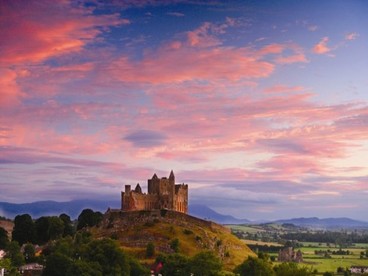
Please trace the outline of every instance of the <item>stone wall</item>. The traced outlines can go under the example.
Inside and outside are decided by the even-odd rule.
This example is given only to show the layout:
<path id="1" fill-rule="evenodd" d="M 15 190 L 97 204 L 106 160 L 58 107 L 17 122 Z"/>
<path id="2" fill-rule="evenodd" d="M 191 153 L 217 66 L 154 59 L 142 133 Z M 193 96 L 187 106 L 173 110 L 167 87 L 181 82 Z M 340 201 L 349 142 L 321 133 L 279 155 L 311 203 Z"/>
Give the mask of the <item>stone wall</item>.
<path id="1" fill-rule="evenodd" d="M 155 173 L 152 179 L 148 179 L 148 194 L 143 193 L 139 183 L 133 191 L 130 185 L 125 185 L 125 192 L 122 192 L 121 197 L 122 201 L 121 208 L 124 211 L 149 210 L 158 210 L 163 209 L 172 210 L 183 213 L 188 213 L 188 185 L 184 184 L 175 184 L 175 177 L 172 171 L 169 178 L 164 177 L 159 179 Z"/>

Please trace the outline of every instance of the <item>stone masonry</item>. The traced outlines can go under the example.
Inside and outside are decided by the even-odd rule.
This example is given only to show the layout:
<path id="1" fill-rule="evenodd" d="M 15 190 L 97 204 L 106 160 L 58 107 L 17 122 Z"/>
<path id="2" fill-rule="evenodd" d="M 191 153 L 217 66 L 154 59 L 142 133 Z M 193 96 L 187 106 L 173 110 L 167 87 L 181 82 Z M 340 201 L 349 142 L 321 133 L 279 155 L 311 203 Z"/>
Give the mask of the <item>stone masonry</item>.
<path id="1" fill-rule="evenodd" d="M 179 212 L 187 214 L 188 210 L 188 184 L 175 184 L 175 177 L 173 171 L 171 171 L 169 178 L 163 177 L 159 179 L 155 173 L 151 179 L 148 179 L 148 193 L 142 193 L 142 189 L 138 183 L 133 191 L 130 185 L 125 185 L 125 192 L 120 193 L 122 201 L 121 206 L 122 211 L 152 210 L 156 210 L 165 209 Z"/>

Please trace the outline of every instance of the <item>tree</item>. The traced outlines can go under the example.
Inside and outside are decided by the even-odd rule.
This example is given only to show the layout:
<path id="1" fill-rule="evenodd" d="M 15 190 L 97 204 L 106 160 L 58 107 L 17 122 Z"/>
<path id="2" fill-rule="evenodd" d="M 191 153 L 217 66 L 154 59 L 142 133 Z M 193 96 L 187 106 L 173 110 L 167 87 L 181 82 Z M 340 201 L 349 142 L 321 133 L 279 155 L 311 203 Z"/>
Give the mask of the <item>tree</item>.
<path id="1" fill-rule="evenodd" d="M 17 241 L 13 241 L 9 243 L 6 249 L 6 257 L 11 259 L 11 265 L 15 267 L 18 267 L 24 264 L 24 259 L 23 255 L 20 251 L 20 247 Z"/>
<path id="2" fill-rule="evenodd" d="M 49 227 L 48 228 L 49 239 L 54 240 L 61 237 L 63 235 L 64 231 L 64 224 L 63 220 L 58 217 L 52 216 L 54 217 L 49 217 L 48 220 Z"/>
<path id="3" fill-rule="evenodd" d="M 35 248 L 33 244 L 29 243 L 27 243 L 24 247 L 24 253 L 23 253 L 25 260 L 26 263 L 30 263 L 35 261 Z"/>
<path id="4" fill-rule="evenodd" d="M 49 218 L 47 217 L 39 217 L 35 222 L 36 240 L 37 243 L 41 245 L 47 243 L 45 242 L 49 241 Z"/>
<path id="5" fill-rule="evenodd" d="M 175 254 L 165 255 L 159 255 L 156 259 L 156 264 L 162 267 L 160 271 L 159 270 L 160 274 L 165 275 L 179 276 L 184 275 L 190 275 L 189 268 L 189 258 L 183 255 L 176 253 Z"/>
<path id="6" fill-rule="evenodd" d="M 101 267 L 102 274 L 105 276 L 113 275 L 117 275 L 128 276 L 130 273 L 130 268 L 128 258 L 124 252 L 120 249 L 116 241 L 109 239 L 103 239 L 101 240 L 95 240 L 91 242 L 87 245 L 86 250 L 82 256 L 82 259 L 85 259 L 91 262 L 98 263 Z"/>
<path id="7" fill-rule="evenodd" d="M 66 275 L 85 276 L 103 276 L 102 271 L 101 273 L 101 268 L 98 264 L 94 263 L 92 263 L 82 260 L 77 260 L 69 267 Z"/>
<path id="8" fill-rule="evenodd" d="M 4 228 L 0 227 L 0 249 L 5 249 L 8 243 L 9 243 L 8 234 L 6 230 Z"/>
<path id="9" fill-rule="evenodd" d="M 130 272 L 130 276 L 135 276 L 150 275 L 149 272 L 148 268 L 143 267 L 137 260 L 130 257 L 129 260 Z"/>
<path id="10" fill-rule="evenodd" d="M 273 268 L 276 274 L 276 276 L 305 276 L 312 275 L 311 271 L 304 267 L 299 268 L 297 264 L 289 262 L 290 263 L 283 263 Z"/>
<path id="11" fill-rule="evenodd" d="M 170 242 L 170 248 L 176 253 L 180 252 L 179 251 L 179 243 L 180 245 L 179 239 L 176 238 L 174 239 Z"/>
<path id="12" fill-rule="evenodd" d="M 5 270 L 10 271 L 12 267 L 11 262 L 12 261 L 8 258 L 2 258 L 4 259 L 0 259 L 0 268 L 4 268 Z"/>
<path id="13" fill-rule="evenodd" d="M 89 209 L 84 209 L 78 217 L 77 231 L 85 227 L 92 227 L 97 225 L 102 221 L 103 215 L 102 213 L 98 212 L 94 212 L 93 210 Z"/>
<path id="14" fill-rule="evenodd" d="M 209 251 L 205 251 L 197 254 L 190 259 L 189 266 L 190 273 L 192 273 L 197 276 L 212 276 L 219 275 L 219 272 L 220 274 L 222 268 L 222 264 L 219 258 Z"/>
<path id="15" fill-rule="evenodd" d="M 49 276 L 54 275 L 99 276 L 103 275 L 110 276 L 116 275 L 129 276 L 135 276 L 148 275 L 149 271 L 143 267 L 134 259 L 123 252 L 116 241 L 110 239 L 92 240 L 91 234 L 83 231 L 82 233 L 77 233 L 74 238 L 68 236 L 60 239 L 50 244 L 43 252 L 44 256 L 47 256 L 45 269 L 43 275 Z"/>
<path id="16" fill-rule="evenodd" d="M 155 254 L 155 247 L 153 243 L 151 242 L 149 242 L 146 247 L 146 257 L 149 258 L 153 257 Z"/>
<path id="17" fill-rule="evenodd" d="M 236 267 L 234 271 L 235 273 L 240 275 L 241 276 L 254 276 L 252 275 L 259 276 L 268 276 L 275 275 L 274 271 L 272 269 L 271 263 L 263 259 L 261 259 L 254 257 L 248 257 L 248 259 L 243 262 L 243 263 Z"/>
<path id="18" fill-rule="evenodd" d="M 75 231 L 74 230 L 72 222 L 69 215 L 62 213 L 59 217 L 64 223 L 64 229 L 63 236 L 73 236 Z"/>
<path id="19" fill-rule="evenodd" d="M 28 242 L 34 243 L 36 235 L 35 226 L 35 225 L 30 215 L 26 214 L 22 214 L 24 215 L 17 215 L 14 220 L 14 226 L 12 234 L 12 240 L 17 242 L 21 245 Z"/>
<path id="20" fill-rule="evenodd" d="M 73 266 L 73 262 L 72 259 L 65 255 L 58 253 L 54 253 L 47 257 L 46 261 L 45 268 L 42 275 L 45 276 L 62 276 L 69 275 L 68 272 L 71 268 Z"/>
<path id="21" fill-rule="evenodd" d="M 71 258 L 72 258 L 75 256 L 76 250 L 75 245 L 73 242 L 73 241 L 72 237 L 68 236 L 69 237 L 62 238 L 58 240 L 57 241 L 53 250 L 56 253 L 62 254 Z"/>

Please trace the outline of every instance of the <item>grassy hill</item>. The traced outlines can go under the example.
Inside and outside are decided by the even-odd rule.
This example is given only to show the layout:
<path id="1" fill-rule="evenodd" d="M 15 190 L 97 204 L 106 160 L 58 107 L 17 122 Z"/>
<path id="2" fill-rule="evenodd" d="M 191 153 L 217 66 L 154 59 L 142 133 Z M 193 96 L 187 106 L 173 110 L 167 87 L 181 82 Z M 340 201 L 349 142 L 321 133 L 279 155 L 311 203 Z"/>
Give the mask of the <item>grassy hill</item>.
<path id="1" fill-rule="evenodd" d="M 222 259 L 225 269 L 231 270 L 237 265 L 244 261 L 249 255 L 254 256 L 255 254 L 241 241 L 238 238 L 231 234 L 230 229 L 209 221 L 204 220 L 184 214 L 172 211 L 164 210 L 157 210 L 153 211 L 136 211 L 132 212 L 112 211 L 108 211 L 105 215 L 102 225 L 98 228 L 92 230 L 93 234 L 98 238 L 103 237 L 110 237 L 118 240 L 124 249 L 146 263 L 152 263 L 154 258 L 146 259 L 146 246 L 150 241 L 154 244 L 156 253 L 173 253 L 174 251 L 170 245 L 174 239 L 179 239 L 179 248 L 178 252 L 188 256 L 192 256 L 204 250 L 211 250 Z"/>

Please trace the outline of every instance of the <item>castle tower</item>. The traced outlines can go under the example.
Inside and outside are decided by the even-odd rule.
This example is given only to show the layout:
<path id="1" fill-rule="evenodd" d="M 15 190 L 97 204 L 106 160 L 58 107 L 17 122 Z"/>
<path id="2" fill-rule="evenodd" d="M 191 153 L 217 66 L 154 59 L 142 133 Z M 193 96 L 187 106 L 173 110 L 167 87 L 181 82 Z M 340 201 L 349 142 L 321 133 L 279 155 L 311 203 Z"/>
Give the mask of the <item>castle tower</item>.
<path id="1" fill-rule="evenodd" d="M 125 192 L 121 193 L 122 202 L 121 206 L 123 211 L 143 210 L 166 209 L 180 212 L 187 213 L 188 209 L 188 185 L 184 184 L 175 184 L 175 176 L 173 171 L 171 171 L 169 177 L 165 177 L 159 178 L 155 173 L 148 181 L 148 194 L 144 194 L 139 184 L 138 183 L 133 191 L 130 185 L 126 185 Z"/>
<path id="2" fill-rule="evenodd" d="M 170 184 L 173 184 L 174 186 L 175 182 L 175 177 L 172 169 L 170 173 L 169 180 Z"/>
<path id="3" fill-rule="evenodd" d="M 159 186 L 160 180 L 157 176 L 155 172 L 153 176 L 151 179 L 148 179 L 148 194 L 158 194 L 159 192 Z"/>

